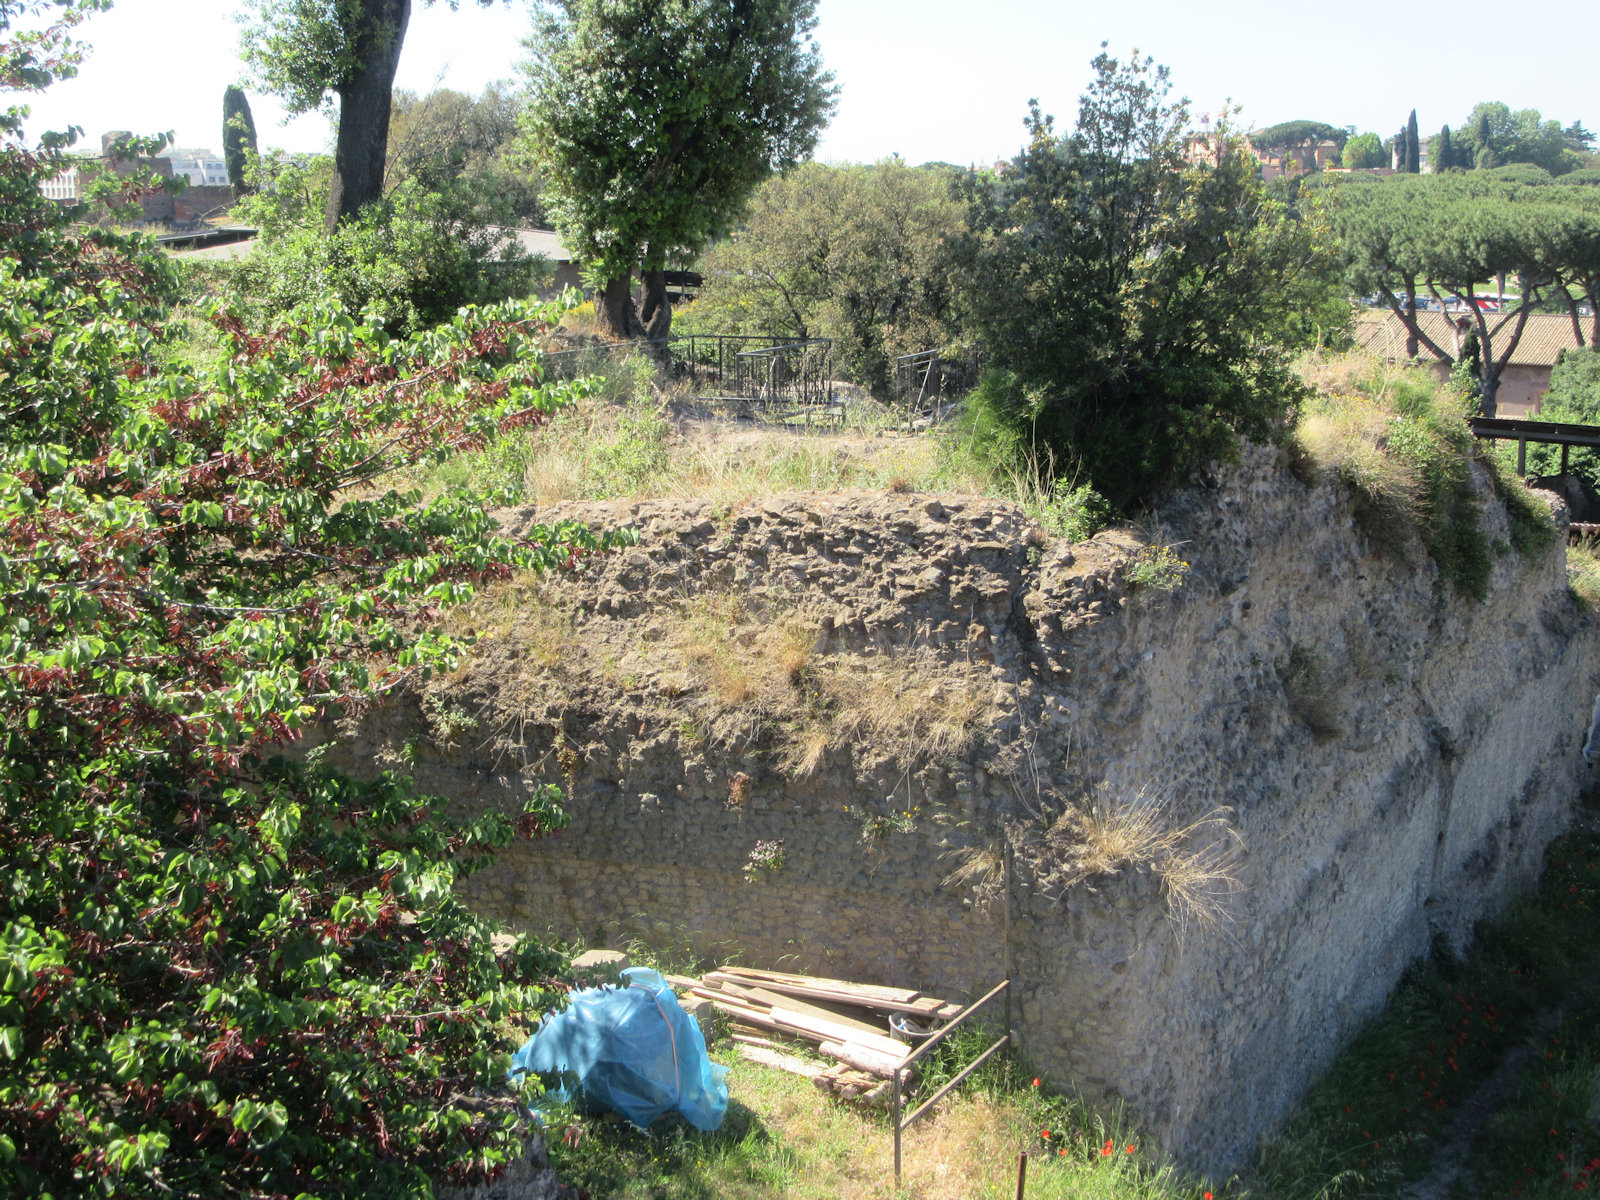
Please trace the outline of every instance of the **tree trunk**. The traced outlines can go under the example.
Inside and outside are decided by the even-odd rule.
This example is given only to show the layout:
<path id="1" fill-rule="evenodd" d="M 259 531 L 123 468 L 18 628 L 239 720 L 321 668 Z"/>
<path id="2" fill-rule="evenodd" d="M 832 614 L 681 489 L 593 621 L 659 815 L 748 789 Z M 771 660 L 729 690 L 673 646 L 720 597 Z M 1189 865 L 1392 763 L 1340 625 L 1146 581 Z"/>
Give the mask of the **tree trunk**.
<path id="1" fill-rule="evenodd" d="M 340 223 L 353 218 L 363 206 L 382 199 L 394 78 L 411 10 L 411 0 L 359 0 L 360 29 L 355 31 L 354 46 L 359 65 L 352 77 L 337 89 L 340 101 L 333 174 L 326 213 L 327 228 L 331 234 Z"/>
<path id="2" fill-rule="evenodd" d="M 1415 276 L 1404 276 L 1405 287 L 1406 315 L 1404 319 L 1407 329 L 1406 357 L 1409 362 L 1417 358 L 1419 350 L 1419 344 L 1416 299 L 1416 285 Z"/>
<path id="3" fill-rule="evenodd" d="M 1500 381 L 1500 369 L 1485 353 L 1481 369 L 1480 388 L 1480 416 L 1487 418 L 1495 418 L 1497 414 L 1497 394 Z"/>
<path id="4" fill-rule="evenodd" d="M 644 288 L 641 305 L 636 306 L 632 294 L 632 276 L 628 275 L 608 280 L 597 303 L 597 315 L 602 332 L 612 337 L 628 340 L 642 340 L 664 343 L 670 334 L 671 308 L 666 296 L 665 273 L 660 269 L 648 269 L 643 272 Z M 665 345 L 652 352 L 664 361 Z"/>
<path id="5" fill-rule="evenodd" d="M 644 331 L 632 298 L 632 275 L 628 274 L 607 280 L 597 303 L 596 313 L 602 333 L 612 337 L 627 340 L 636 340 L 644 336 Z"/>
<path id="6" fill-rule="evenodd" d="M 1586 341 L 1582 326 L 1577 303 L 1571 296 L 1564 284 L 1561 289 L 1568 311 L 1576 343 L 1580 348 L 1586 345 Z"/>
<path id="7" fill-rule="evenodd" d="M 643 274 L 644 292 L 640 313 L 640 319 L 644 329 L 644 337 L 653 342 L 663 342 L 670 336 L 671 318 L 671 307 L 666 295 L 665 272 L 661 269 L 648 269 Z"/>

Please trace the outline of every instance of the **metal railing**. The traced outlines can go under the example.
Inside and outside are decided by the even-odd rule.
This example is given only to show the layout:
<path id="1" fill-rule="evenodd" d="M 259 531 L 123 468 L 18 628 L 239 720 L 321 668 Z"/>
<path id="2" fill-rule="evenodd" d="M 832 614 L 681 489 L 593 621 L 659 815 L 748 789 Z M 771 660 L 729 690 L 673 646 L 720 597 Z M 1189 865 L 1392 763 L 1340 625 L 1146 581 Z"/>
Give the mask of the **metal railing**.
<path id="1" fill-rule="evenodd" d="M 970 1017 L 999 995 L 1006 994 L 1009 1008 L 1009 987 L 1011 980 L 1007 978 L 961 1012 L 905 1059 L 901 1067 L 893 1070 L 892 1111 L 894 1130 L 894 1160 L 896 1182 L 900 1181 L 902 1162 L 902 1136 L 905 1130 L 924 1115 L 941 1099 L 968 1077 L 993 1055 L 1011 1043 L 1010 1020 L 1006 1022 L 1006 1032 L 953 1078 L 902 1120 L 902 1077 L 909 1069 Z"/>
<path id="2" fill-rule="evenodd" d="M 774 419 L 837 419 L 839 406 L 833 390 L 832 338 L 789 340 L 758 335 L 694 334 L 652 341 L 599 343 L 543 354 L 546 377 L 560 380 L 607 368 L 614 362 L 637 352 L 668 363 L 675 378 L 688 380 L 698 400 L 743 405 Z"/>
<path id="3" fill-rule="evenodd" d="M 834 409 L 832 339 L 820 338 L 788 340 L 757 335 L 695 334 L 674 341 L 674 356 L 701 399 L 741 401 L 780 419 L 800 415 L 809 416 Z"/>
<path id="4" fill-rule="evenodd" d="M 975 360 L 946 360 L 938 350 L 927 350 L 897 357 L 895 361 L 894 390 L 895 401 L 914 415 L 932 411 L 943 401 L 952 399 L 970 390 L 976 384 L 977 364 Z"/>

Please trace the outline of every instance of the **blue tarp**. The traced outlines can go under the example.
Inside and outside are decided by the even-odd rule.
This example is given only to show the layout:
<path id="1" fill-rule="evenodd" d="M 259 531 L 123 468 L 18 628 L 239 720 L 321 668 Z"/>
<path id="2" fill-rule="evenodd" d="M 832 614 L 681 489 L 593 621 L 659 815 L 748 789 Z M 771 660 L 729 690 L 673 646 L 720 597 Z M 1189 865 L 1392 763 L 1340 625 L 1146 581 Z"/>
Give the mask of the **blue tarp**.
<path id="1" fill-rule="evenodd" d="M 698 1023 L 683 1010 L 671 988 L 656 971 L 646 968 L 629 968 L 621 973 L 627 986 L 584 989 L 571 994 L 568 1008 L 548 1016 L 512 1059 L 511 1076 L 525 1071 L 544 1078 L 557 1100 L 581 1099 L 617 1111 L 642 1129 L 673 1108 L 699 1130 L 719 1129 L 728 1106 L 728 1090 L 722 1079 L 728 1068 L 711 1063 Z"/>

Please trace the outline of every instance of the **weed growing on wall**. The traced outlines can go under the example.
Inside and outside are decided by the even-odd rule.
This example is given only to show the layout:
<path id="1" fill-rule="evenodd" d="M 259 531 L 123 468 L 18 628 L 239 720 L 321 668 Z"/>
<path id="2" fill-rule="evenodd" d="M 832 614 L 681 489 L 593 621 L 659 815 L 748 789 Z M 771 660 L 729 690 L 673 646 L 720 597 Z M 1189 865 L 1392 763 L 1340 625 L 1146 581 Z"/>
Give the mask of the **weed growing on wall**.
<path id="1" fill-rule="evenodd" d="M 1086 880 L 1147 871 L 1159 881 L 1170 915 L 1181 931 L 1191 926 L 1214 928 L 1231 921 L 1229 899 L 1243 887 L 1235 872 L 1242 845 L 1225 809 L 1214 809 L 1195 819 L 1182 818 L 1174 790 L 1146 786 L 1126 795 L 1103 783 L 1095 793 L 1067 806 L 1052 822 L 1020 826 L 1016 836 L 1016 853 L 1034 871 L 1036 892 L 1054 899 Z"/>
<path id="2" fill-rule="evenodd" d="M 1278 670 L 1291 711 L 1320 740 L 1332 740 L 1343 736 L 1345 732 L 1338 688 L 1329 676 L 1322 656 L 1315 648 L 1296 643 Z"/>
<path id="3" fill-rule="evenodd" d="M 1510 468 L 1497 455 L 1487 454 L 1480 458 L 1488 470 L 1496 492 L 1507 512 L 1511 547 L 1527 558 L 1546 550 L 1555 541 L 1556 529 L 1548 505 L 1534 496 Z"/>
<path id="4" fill-rule="evenodd" d="M 787 862 L 786 839 L 779 838 L 774 840 L 758 840 L 747 857 L 747 861 L 742 869 L 747 882 L 752 881 L 765 874 L 782 871 Z"/>
<path id="5" fill-rule="evenodd" d="M 1586 610 L 1593 611 L 1600 607 L 1600 558 L 1596 557 L 1595 548 L 1591 542 L 1580 546 L 1569 546 L 1566 554 L 1568 585 L 1573 596 Z"/>
<path id="6" fill-rule="evenodd" d="M 1358 359 L 1344 359 L 1340 368 L 1324 365 L 1312 371 L 1312 378 L 1325 386 L 1305 407 L 1290 442 L 1290 465 L 1305 482 L 1334 477 L 1352 490 L 1356 520 L 1373 544 L 1401 559 L 1418 538 L 1444 578 L 1462 593 L 1481 600 L 1487 596 L 1494 550 L 1480 525 L 1484 504 L 1473 483 L 1472 463 L 1483 463 L 1508 512 L 1512 548 L 1529 557 L 1548 547 L 1555 530 L 1546 510 L 1481 450 L 1462 421 L 1458 396 L 1422 372 L 1382 370 Z"/>
<path id="7" fill-rule="evenodd" d="M 1086 541 L 1110 522 L 1113 516 L 1111 506 L 1088 483 L 1073 487 L 1064 480 L 1057 480 L 1046 497 L 1038 504 L 1026 506 L 1047 532 L 1074 542 Z"/>
<path id="8" fill-rule="evenodd" d="M 1189 569 L 1189 563 L 1180 558 L 1174 547 L 1165 545 L 1155 545 L 1146 548 L 1124 571 L 1123 579 L 1126 586 L 1131 590 L 1170 592 L 1180 587 Z"/>

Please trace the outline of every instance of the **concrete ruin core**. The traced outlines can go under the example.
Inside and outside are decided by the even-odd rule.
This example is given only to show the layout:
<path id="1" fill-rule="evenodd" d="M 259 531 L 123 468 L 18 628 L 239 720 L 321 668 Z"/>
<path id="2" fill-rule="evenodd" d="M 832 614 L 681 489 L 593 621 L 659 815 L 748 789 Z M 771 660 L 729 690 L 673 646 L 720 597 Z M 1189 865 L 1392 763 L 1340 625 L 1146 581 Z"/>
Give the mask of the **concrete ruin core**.
<path id="1" fill-rule="evenodd" d="M 476 905 L 516 926 L 614 944 L 632 936 L 687 946 L 708 957 L 975 997 L 1005 973 L 999 845 L 1012 848 L 1010 953 L 1021 1047 L 1035 1069 L 1061 1087 L 1126 1100 L 1180 1160 L 1212 1171 L 1239 1167 L 1415 959 L 1441 939 L 1458 945 L 1530 882 L 1584 782 L 1579 747 L 1600 676 L 1600 633 L 1569 592 L 1560 542 L 1530 560 L 1510 550 L 1506 514 L 1481 474 L 1485 530 L 1497 549 L 1487 601 L 1458 596 L 1416 543 L 1407 554 L 1376 552 L 1355 522 L 1345 489 L 1299 481 L 1273 449 L 1246 448 L 1241 461 L 1167 503 L 1158 528 L 1108 531 L 1081 545 L 1048 538 L 1015 506 L 983 498 L 876 493 L 776 496 L 720 512 L 698 501 L 600 502 L 501 514 L 508 533 L 563 516 L 640 529 L 638 546 L 592 563 L 578 576 L 503 587 L 473 607 L 478 646 L 462 672 L 345 727 L 335 760 L 365 770 L 406 761 L 423 790 L 447 795 L 465 811 L 518 805 L 531 788 L 554 782 L 569 790 L 567 830 L 514 848 L 467 884 Z M 1091 828 L 1124 829 L 1135 816 L 1170 842 L 1166 852 L 1089 860 L 1077 848 Z M 1181 893 L 1199 897 L 1201 911 L 1182 921 Z"/>

